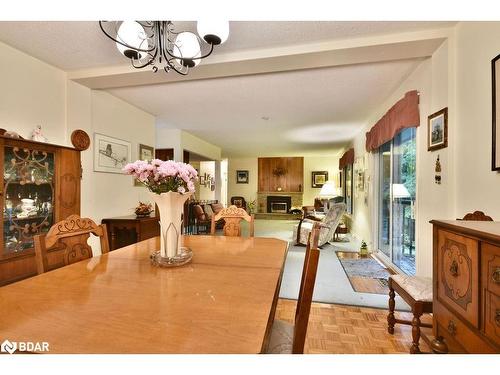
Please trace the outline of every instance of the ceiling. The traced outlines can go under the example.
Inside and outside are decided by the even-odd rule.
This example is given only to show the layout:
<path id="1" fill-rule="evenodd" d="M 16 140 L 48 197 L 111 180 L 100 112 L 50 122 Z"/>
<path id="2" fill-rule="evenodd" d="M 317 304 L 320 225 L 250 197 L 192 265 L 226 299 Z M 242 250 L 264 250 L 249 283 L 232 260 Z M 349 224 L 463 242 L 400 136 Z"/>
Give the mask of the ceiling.
<path id="1" fill-rule="evenodd" d="M 112 44 L 110 40 L 105 37 L 96 21 L 68 21 L 32 22 L 10 21 L 0 23 L 0 40 L 41 60 L 67 71 L 120 64 L 124 64 L 124 58 Z M 403 32 L 416 31 L 434 28 L 451 27 L 455 22 L 430 22 L 426 21 L 400 22 L 354 22 L 340 21 L 336 22 L 264 21 L 230 21 L 230 36 L 227 42 L 216 49 L 217 54 L 246 50 L 338 40 Z M 196 22 L 176 22 L 177 29 L 195 31 Z"/>
<path id="2" fill-rule="evenodd" d="M 165 84 L 122 88 L 108 90 L 113 94 L 159 117 L 159 122 L 165 127 L 183 129 L 222 148 L 224 156 L 249 156 L 300 155 L 323 153 L 336 153 L 353 138 L 366 118 L 397 86 L 418 65 L 418 59 L 370 64 L 361 64 L 321 69 L 312 69 L 299 71 L 181 82 Z"/>
<path id="3" fill-rule="evenodd" d="M 397 87 L 412 71 L 442 43 L 445 33 L 430 34 L 425 32 L 453 27 L 454 22 L 230 22 L 230 39 L 187 77 L 139 71 L 132 69 L 110 41 L 101 32 L 96 21 L 78 22 L 0 22 L 0 40 L 35 57 L 69 72 L 67 77 L 92 88 L 105 89 L 112 94 L 156 116 L 160 127 L 183 129 L 222 148 L 224 156 L 240 157 L 249 156 L 323 155 L 338 154 L 360 130 L 369 116 Z M 195 22 L 178 22 L 179 29 L 195 30 Z M 419 31 L 425 35 L 419 39 L 409 34 Z"/>

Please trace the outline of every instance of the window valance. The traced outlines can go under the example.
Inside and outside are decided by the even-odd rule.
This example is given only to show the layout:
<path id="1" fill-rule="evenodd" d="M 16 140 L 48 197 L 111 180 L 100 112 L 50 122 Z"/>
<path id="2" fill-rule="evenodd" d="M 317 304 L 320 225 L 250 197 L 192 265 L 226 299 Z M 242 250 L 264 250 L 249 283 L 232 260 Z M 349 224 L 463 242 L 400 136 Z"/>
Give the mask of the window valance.
<path id="1" fill-rule="evenodd" d="M 340 159 L 339 162 L 339 170 L 341 170 L 348 165 L 354 163 L 354 148 L 350 148 L 352 149 L 347 150 Z"/>
<path id="2" fill-rule="evenodd" d="M 404 128 L 417 127 L 420 125 L 419 107 L 419 98 L 417 89 L 406 93 L 404 97 L 391 107 L 386 113 L 366 134 L 366 150 L 370 152 L 378 149 L 383 144 L 389 141 L 399 132 Z"/>

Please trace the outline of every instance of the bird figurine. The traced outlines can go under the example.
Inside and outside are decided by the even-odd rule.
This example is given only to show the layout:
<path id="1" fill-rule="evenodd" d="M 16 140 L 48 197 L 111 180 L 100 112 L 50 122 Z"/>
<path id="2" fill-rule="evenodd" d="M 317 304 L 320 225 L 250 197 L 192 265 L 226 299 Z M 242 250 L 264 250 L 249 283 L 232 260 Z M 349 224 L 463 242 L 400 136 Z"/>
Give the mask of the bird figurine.
<path id="1" fill-rule="evenodd" d="M 33 131 L 32 134 L 31 138 L 33 141 L 42 142 L 47 142 L 48 140 L 44 135 L 43 137 L 41 125 L 37 125 Z"/>

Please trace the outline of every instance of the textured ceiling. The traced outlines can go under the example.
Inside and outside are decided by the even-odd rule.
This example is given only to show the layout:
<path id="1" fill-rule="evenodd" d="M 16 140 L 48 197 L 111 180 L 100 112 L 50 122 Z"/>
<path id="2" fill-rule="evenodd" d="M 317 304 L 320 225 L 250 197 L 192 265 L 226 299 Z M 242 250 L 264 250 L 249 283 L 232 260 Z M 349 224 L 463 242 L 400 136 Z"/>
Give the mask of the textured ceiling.
<path id="1" fill-rule="evenodd" d="M 0 22 L 0 40 L 41 60 L 65 70 L 72 70 L 127 63 L 110 40 L 105 37 L 99 28 L 97 21 L 87 22 L 88 21 L 12 22 Z M 216 53 L 221 53 L 272 47 L 283 46 L 370 36 L 452 26 L 455 22 L 430 22 L 424 21 L 406 22 L 309 22 L 290 21 L 282 22 L 255 21 L 255 22 L 243 21 L 230 22 L 230 36 L 228 41 L 217 49 Z M 195 22 L 176 22 L 178 30 L 195 30 Z"/>
<path id="2" fill-rule="evenodd" d="M 419 59 L 371 64 L 362 64 L 329 68 L 194 81 L 114 89 L 108 90 L 113 94 L 159 117 L 159 122 L 165 127 L 183 129 L 221 147 L 225 156 L 255 156 L 325 154 L 335 153 L 357 134 L 367 117 L 397 86 L 417 66 Z M 268 117 L 268 121 L 261 118 Z"/>

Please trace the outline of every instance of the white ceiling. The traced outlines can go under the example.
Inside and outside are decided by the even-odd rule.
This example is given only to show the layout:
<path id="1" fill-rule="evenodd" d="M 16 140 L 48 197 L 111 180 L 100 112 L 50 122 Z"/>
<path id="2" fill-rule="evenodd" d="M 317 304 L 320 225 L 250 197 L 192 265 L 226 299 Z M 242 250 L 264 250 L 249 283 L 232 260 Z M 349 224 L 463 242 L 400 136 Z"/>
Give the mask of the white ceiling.
<path id="1" fill-rule="evenodd" d="M 0 22 L 0 40 L 41 60 L 67 71 L 120 64 L 124 64 L 125 60 L 112 43 L 101 31 L 97 21 L 45 21 L 33 22 L 11 21 L 9 22 Z M 269 21 L 230 21 L 230 38 L 216 50 L 217 54 L 246 50 L 311 43 L 322 41 L 328 41 L 395 33 L 453 26 L 456 22 L 430 22 L 426 21 L 400 22 L 355 22 L 337 21 L 333 22 Z M 196 22 L 176 22 L 179 30 L 195 30 Z"/>
<path id="2" fill-rule="evenodd" d="M 243 75 L 231 74 L 231 68 L 237 61 L 230 60 L 230 65 L 221 64 L 218 70 L 223 71 L 229 65 L 228 76 L 221 75 L 216 78 L 195 74 L 167 83 L 156 83 L 151 72 L 143 73 L 131 87 L 124 76 L 135 77 L 132 72 L 121 70 L 127 62 L 110 41 L 102 33 L 96 21 L 79 22 L 0 22 L 0 40 L 48 63 L 67 71 L 90 69 L 92 79 L 92 68 L 111 66 L 107 71 L 116 73 L 116 79 L 107 91 L 144 110 L 157 116 L 160 126 L 183 129 L 221 147 L 225 156 L 253 156 L 335 154 L 357 134 L 368 117 L 415 68 L 422 59 L 429 55 L 429 46 L 436 49 L 440 42 L 438 38 L 426 44 L 427 48 L 409 55 L 412 43 L 399 46 L 386 40 L 391 49 L 383 49 L 372 37 L 376 36 L 452 27 L 453 22 L 230 22 L 230 39 L 215 52 L 218 58 L 233 52 L 245 51 L 248 72 Z M 361 45 L 363 51 L 338 48 L 337 53 L 322 57 L 332 64 L 320 65 L 318 55 L 311 52 L 300 57 L 308 64 L 285 72 L 284 63 L 298 57 L 289 55 L 266 59 L 259 52 L 271 47 L 304 46 L 319 42 L 353 40 L 353 38 L 367 38 Z M 178 22 L 179 29 L 195 30 L 195 22 Z M 252 57 L 260 57 L 259 64 L 255 63 Z M 392 57 L 384 59 L 389 50 Z M 149 81 L 139 81 L 148 76 Z M 272 73 L 261 74 L 267 70 Z"/>
<path id="3" fill-rule="evenodd" d="M 232 77 L 113 89 L 109 92 L 159 117 L 160 122 L 166 127 L 183 129 L 222 148 L 224 156 L 255 156 L 325 154 L 337 153 L 359 130 L 367 116 L 377 107 L 418 64 L 418 60 L 403 60 L 374 64 L 365 64 L 238 77 Z M 261 117 L 270 117 L 267 121 Z"/>

